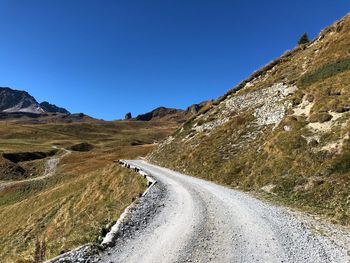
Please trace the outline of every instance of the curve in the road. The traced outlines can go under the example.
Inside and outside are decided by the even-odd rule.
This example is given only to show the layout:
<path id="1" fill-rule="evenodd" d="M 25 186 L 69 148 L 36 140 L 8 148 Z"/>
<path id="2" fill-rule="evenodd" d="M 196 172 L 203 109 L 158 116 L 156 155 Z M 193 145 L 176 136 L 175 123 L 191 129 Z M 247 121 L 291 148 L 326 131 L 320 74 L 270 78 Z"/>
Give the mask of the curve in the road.
<path id="1" fill-rule="evenodd" d="M 326 237 L 317 234 L 310 230 L 303 219 L 297 218 L 286 209 L 278 207 L 256 199 L 244 193 L 234 190 L 150 164 L 144 161 L 128 161 L 129 164 L 136 166 L 150 174 L 165 185 L 167 190 L 167 198 L 163 200 L 164 204 L 162 211 L 155 216 L 148 227 L 126 243 L 122 249 L 115 248 L 102 255 L 102 262 L 163 262 L 288 262 L 310 263 L 325 262 L 350 263 L 350 257 L 346 247 L 339 246 Z M 346 242 L 350 242 L 350 238 L 345 236 Z"/>

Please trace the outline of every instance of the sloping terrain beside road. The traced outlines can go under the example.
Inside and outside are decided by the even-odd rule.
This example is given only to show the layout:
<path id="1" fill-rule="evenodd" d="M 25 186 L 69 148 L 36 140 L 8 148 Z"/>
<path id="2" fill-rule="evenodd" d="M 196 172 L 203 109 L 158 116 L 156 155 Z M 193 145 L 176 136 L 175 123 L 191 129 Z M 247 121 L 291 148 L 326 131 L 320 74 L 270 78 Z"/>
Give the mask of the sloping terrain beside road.
<path id="1" fill-rule="evenodd" d="M 191 262 L 297 262 L 303 263 L 316 262 L 330 262 L 347 263 L 350 259 L 348 252 L 350 241 L 349 233 L 343 229 L 330 225 L 321 229 L 329 229 L 322 234 L 313 231 L 315 227 L 323 227 L 308 217 L 255 199 L 246 194 L 196 178 L 191 177 L 141 161 L 127 161 L 128 164 L 138 167 L 154 177 L 163 185 L 163 197 L 159 199 L 158 207 L 164 208 L 152 218 L 147 228 L 142 228 L 134 224 L 134 233 L 129 237 L 124 238 L 124 242 L 102 254 L 102 262 L 142 262 L 146 263 Z"/>

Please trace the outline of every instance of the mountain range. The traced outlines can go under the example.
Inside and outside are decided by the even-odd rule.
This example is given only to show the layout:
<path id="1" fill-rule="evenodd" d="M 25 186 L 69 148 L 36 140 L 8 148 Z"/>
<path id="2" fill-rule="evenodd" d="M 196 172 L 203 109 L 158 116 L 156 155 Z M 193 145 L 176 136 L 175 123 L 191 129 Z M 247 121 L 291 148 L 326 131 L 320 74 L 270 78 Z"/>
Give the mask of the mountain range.
<path id="1" fill-rule="evenodd" d="M 37 118 L 39 116 L 48 113 L 59 113 L 67 115 L 70 115 L 70 112 L 64 108 L 57 106 L 46 101 L 40 103 L 26 91 L 17 90 L 6 87 L 0 87 L 0 107 L 1 119 L 12 118 L 18 118 L 22 116 Z M 165 121 L 170 122 L 183 123 L 196 114 L 202 109 L 208 107 L 211 103 L 211 101 L 206 101 L 201 103 L 190 105 L 186 110 L 171 108 L 159 107 L 147 113 L 141 114 L 134 118 L 131 118 L 131 113 L 126 115 L 129 116 L 126 120 L 143 121 Z"/>

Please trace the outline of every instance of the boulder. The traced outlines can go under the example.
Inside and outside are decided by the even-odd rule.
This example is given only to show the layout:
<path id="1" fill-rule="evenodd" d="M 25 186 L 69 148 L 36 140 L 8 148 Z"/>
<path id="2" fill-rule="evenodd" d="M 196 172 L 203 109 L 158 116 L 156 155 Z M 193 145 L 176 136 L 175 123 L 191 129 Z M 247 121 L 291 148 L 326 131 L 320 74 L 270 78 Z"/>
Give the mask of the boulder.
<path id="1" fill-rule="evenodd" d="M 128 112 L 125 116 L 124 120 L 125 118 L 125 120 L 129 120 L 133 117 L 132 116 L 131 112 Z"/>

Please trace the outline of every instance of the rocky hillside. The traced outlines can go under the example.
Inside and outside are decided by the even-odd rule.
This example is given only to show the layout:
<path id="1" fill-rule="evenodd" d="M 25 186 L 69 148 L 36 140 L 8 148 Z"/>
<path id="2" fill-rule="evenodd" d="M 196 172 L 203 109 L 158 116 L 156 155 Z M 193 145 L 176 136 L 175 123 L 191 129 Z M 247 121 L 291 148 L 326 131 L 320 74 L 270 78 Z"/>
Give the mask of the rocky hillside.
<path id="1" fill-rule="evenodd" d="M 307 210 L 319 213 L 343 224 L 350 224 L 350 100 L 350 15 L 347 16 L 322 31 L 316 39 L 310 43 L 298 46 L 267 65 L 214 102 L 212 106 L 200 111 L 197 115 L 189 120 L 176 133 L 161 144 L 149 157 L 152 162 L 193 175 L 245 190 L 253 190 L 261 192 Z"/>
<path id="2" fill-rule="evenodd" d="M 38 103 L 35 98 L 26 92 L 25 91 L 15 90 L 5 87 L 0 87 L 0 112 L 4 112 L 11 113 L 18 112 L 39 114 L 44 113 L 64 113 L 68 114 L 69 113 L 66 109 L 58 107 L 54 105 L 47 102 Z"/>

